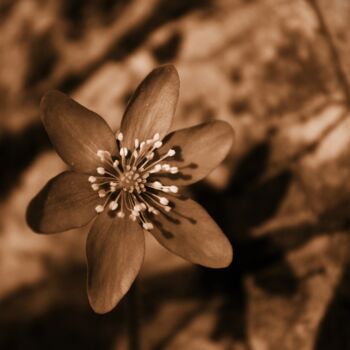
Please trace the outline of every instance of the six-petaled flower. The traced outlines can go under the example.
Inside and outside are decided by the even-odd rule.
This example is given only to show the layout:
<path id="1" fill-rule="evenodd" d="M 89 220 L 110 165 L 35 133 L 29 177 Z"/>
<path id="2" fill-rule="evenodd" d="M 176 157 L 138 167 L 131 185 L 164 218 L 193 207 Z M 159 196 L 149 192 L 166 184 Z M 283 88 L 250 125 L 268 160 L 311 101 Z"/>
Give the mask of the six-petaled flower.
<path id="1" fill-rule="evenodd" d="M 227 267 L 232 259 L 232 247 L 220 229 L 201 206 L 181 193 L 182 186 L 191 184 L 203 178 L 224 159 L 231 147 L 233 135 L 232 128 L 224 121 L 215 121 L 169 133 L 179 94 L 179 76 L 174 66 L 166 65 L 153 70 L 139 86 L 129 102 L 121 123 L 120 130 L 115 134 L 101 117 L 58 91 L 48 92 L 41 101 L 42 121 L 51 141 L 61 158 L 70 166 L 70 170 L 64 172 L 51 179 L 31 202 L 27 211 L 27 221 L 34 231 L 42 233 L 54 233 L 80 227 L 94 220 L 87 239 L 88 285 L 89 302 L 95 311 L 101 313 L 110 311 L 126 293 L 138 274 L 144 258 L 145 232 L 150 232 L 161 244 L 172 252 L 194 263 L 210 267 Z"/>

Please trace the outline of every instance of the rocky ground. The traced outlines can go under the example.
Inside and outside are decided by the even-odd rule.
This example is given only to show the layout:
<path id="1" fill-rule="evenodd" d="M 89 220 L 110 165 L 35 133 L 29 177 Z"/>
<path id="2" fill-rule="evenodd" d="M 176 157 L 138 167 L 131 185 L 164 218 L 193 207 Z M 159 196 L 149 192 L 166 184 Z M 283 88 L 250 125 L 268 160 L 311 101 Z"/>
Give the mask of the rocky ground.
<path id="1" fill-rule="evenodd" d="M 204 181 L 192 187 L 193 196 L 205 206 L 231 240 L 235 249 L 235 259 L 229 268 L 218 271 L 194 266 L 170 254 L 148 237 L 146 259 L 140 281 L 144 349 L 216 350 L 220 349 L 269 350 L 350 349 L 350 240 L 349 236 L 350 202 L 350 131 L 349 107 L 350 99 L 350 28 L 348 23 L 350 4 L 347 0 L 221 0 L 77 1 L 3 0 L 0 5 L 0 109 L 0 157 L 2 164 L 0 172 L 0 349 L 124 349 L 126 345 L 126 305 L 122 304 L 113 312 L 104 316 L 95 315 L 88 306 L 85 288 L 85 250 L 86 228 L 48 237 L 36 235 L 26 226 L 24 215 L 27 204 L 48 179 L 66 167 L 50 146 L 39 120 L 38 107 L 42 94 L 53 87 L 59 89 L 100 114 L 117 130 L 127 100 L 140 80 L 155 66 L 170 62 L 177 66 L 181 81 L 180 99 L 174 127 L 181 128 L 209 120 L 222 119 L 230 123 L 236 131 L 235 145 L 227 160 Z"/>

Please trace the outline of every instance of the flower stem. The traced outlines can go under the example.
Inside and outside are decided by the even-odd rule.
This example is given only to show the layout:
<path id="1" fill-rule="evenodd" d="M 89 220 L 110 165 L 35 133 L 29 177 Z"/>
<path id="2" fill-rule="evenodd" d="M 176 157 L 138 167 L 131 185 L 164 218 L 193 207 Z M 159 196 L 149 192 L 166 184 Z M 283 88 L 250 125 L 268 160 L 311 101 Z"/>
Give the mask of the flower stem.
<path id="1" fill-rule="evenodd" d="M 141 350 L 141 336 L 140 303 L 138 280 L 136 279 L 131 287 L 129 292 L 127 296 L 128 310 L 128 332 L 129 350 Z"/>

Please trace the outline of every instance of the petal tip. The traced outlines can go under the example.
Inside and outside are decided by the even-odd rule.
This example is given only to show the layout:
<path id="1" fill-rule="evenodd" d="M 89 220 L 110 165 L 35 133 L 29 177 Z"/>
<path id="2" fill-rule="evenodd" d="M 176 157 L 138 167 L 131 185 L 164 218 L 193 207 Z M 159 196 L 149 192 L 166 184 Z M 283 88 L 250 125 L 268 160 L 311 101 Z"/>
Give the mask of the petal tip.
<path id="1" fill-rule="evenodd" d="M 99 300 L 99 298 L 94 297 L 88 288 L 88 297 L 89 303 L 93 311 L 97 314 L 105 314 L 113 310 L 117 303 L 110 303 L 106 302 L 103 300 Z"/>
<path id="2" fill-rule="evenodd" d="M 180 83 L 180 80 L 178 72 L 176 68 L 173 64 L 167 64 L 158 67 L 153 70 L 150 74 L 160 75 L 162 75 L 168 79 L 173 81 L 172 82 L 172 83 L 177 85 L 178 87 Z"/>

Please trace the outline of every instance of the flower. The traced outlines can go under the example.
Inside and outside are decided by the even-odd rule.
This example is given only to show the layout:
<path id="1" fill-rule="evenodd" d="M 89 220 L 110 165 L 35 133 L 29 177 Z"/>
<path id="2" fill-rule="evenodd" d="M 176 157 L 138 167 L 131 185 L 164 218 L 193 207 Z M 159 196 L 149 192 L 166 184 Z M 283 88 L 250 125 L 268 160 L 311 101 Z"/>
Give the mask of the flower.
<path id="1" fill-rule="evenodd" d="M 128 104 L 121 123 L 120 130 L 116 135 L 101 117 L 60 92 L 52 91 L 46 93 L 41 102 L 42 121 L 52 143 L 60 157 L 70 166 L 70 170 L 64 172 L 51 179 L 30 203 L 27 212 L 27 223 L 37 233 L 55 233 L 84 226 L 94 219 L 87 239 L 88 295 L 91 306 L 98 314 L 112 310 L 129 289 L 137 275 L 144 259 L 145 241 L 144 233 L 149 232 L 168 250 L 194 263 L 209 267 L 219 268 L 228 266 L 232 259 L 232 247 L 219 227 L 199 204 L 181 194 L 182 186 L 191 184 L 203 178 L 224 159 L 231 147 L 233 136 L 232 128 L 224 121 L 215 121 L 168 133 L 176 107 L 179 93 L 179 76 L 174 66 L 166 65 L 153 70 L 138 87 Z"/>

